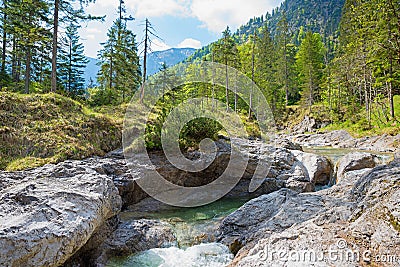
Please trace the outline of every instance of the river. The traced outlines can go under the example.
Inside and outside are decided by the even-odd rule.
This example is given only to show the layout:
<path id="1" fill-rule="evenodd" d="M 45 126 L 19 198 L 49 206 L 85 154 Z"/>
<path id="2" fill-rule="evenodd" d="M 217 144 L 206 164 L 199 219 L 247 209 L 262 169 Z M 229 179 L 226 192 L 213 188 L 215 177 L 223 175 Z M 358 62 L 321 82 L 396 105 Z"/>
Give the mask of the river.
<path id="1" fill-rule="evenodd" d="M 177 238 L 177 243 L 169 245 L 169 247 L 152 249 L 125 257 L 116 257 L 111 259 L 107 264 L 108 267 L 171 267 L 201 267 L 205 266 L 210 267 L 219 267 L 228 265 L 234 257 L 226 246 L 215 242 L 213 232 L 214 234 L 221 220 L 247 202 L 249 198 L 223 198 L 213 203 L 205 206 L 193 208 L 183 208 L 173 207 L 161 204 L 157 204 L 157 210 L 150 210 L 145 207 L 154 206 L 154 203 L 146 203 L 146 201 L 155 201 L 150 199 L 144 201 L 132 210 L 120 213 L 123 221 L 135 220 L 143 218 L 148 219 L 154 219 L 169 223 L 172 227 Z M 348 149 L 339 149 L 327 147 L 316 147 L 312 148 L 304 148 L 305 152 L 313 153 L 325 156 L 331 160 L 334 165 L 345 155 L 356 150 Z M 377 155 L 380 163 L 384 164 L 388 162 L 393 158 L 393 154 L 372 152 Z M 323 187 L 316 190 L 321 190 L 327 187 Z"/>

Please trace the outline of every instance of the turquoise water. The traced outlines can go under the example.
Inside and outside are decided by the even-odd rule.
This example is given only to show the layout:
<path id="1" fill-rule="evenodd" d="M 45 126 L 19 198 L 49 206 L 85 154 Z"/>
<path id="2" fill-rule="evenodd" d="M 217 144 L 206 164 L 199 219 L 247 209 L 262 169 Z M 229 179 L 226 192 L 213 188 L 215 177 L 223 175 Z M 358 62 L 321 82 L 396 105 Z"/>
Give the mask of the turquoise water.
<path id="1" fill-rule="evenodd" d="M 336 164 L 340 159 L 341 158 L 347 154 L 353 152 L 363 152 L 370 153 L 376 155 L 380 161 L 380 163 L 385 164 L 389 162 L 393 159 L 393 153 L 388 153 L 378 152 L 372 151 L 358 150 L 347 148 L 342 148 L 322 147 L 303 147 L 304 152 L 312 153 L 327 157 L 328 158 L 336 165 Z"/>
<path id="2" fill-rule="evenodd" d="M 116 258 L 111 260 L 107 265 L 109 267 L 132 266 L 130 267 L 179 267 L 218 267 L 227 265 L 232 261 L 233 256 L 227 247 L 218 243 L 208 243 L 206 244 L 201 244 L 192 246 L 185 249 L 181 249 L 176 247 L 151 249 L 125 258 Z"/>
<path id="3" fill-rule="evenodd" d="M 126 257 L 113 258 L 108 262 L 107 266 L 112 267 L 144 266 L 149 267 L 173 267 L 177 266 L 184 267 L 194 267 L 199 266 L 218 267 L 228 265 L 233 258 L 227 246 L 215 242 L 214 235 L 222 219 L 240 207 L 250 199 L 247 198 L 225 198 L 205 206 L 190 208 L 183 208 L 173 207 L 162 204 L 158 205 L 157 210 L 145 208 L 150 205 L 146 201 L 155 201 L 147 199 L 133 210 L 121 213 L 121 219 L 125 221 L 141 219 L 154 219 L 169 223 L 171 225 L 178 240 L 177 247 L 161 248 L 152 249 Z"/>

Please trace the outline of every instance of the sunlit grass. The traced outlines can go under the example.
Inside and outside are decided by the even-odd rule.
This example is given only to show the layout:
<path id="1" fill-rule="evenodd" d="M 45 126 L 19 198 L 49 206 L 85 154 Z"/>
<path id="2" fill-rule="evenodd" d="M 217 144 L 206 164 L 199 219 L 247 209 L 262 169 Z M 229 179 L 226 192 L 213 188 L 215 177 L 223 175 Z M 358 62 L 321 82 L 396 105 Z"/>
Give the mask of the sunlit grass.
<path id="1" fill-rule="evenodd" d="M 67 159 L 80 159 L 94 155 L 103 155 L 107 152 L 121 146 L 121 140 L 122 120 L 119 115 L 113 116 L 93 110 L 75 100 L 56 94 L 34 94 L 28 95 L 6 92 L 8 93 L 0 93 L 0 140 L 0 169 L 5 169 L 11 171 L 40 166 L 49 163 L 55 163 Z"/>

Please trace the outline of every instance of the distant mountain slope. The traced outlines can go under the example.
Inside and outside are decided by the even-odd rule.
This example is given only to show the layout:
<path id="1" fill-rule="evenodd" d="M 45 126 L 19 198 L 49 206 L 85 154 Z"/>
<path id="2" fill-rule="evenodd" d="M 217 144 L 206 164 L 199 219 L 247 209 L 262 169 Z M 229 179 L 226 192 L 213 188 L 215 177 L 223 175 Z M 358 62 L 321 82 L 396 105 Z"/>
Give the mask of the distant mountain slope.
<path id="1" fill-rule="evenodd" d="M 289 30 L 293 37 L 293 42 L 298 43 L 297 37 L 301 29 L 305 31 L 309 30 L 320 33 L 325 38 L 332 36 L 337 37 L 340 21 L 345 0 L 285 0 L 280 6 L 264 16 L 251 18 L 249 22 L 239 28 L 234 34 L 234 37 L 238 44 L 245 42 L 249 36 L 253 34 L 255 30 L 259 32 L 266 21 L 272 36 L 276 35 L 279 23 L 283 17 L 285 12 L 289 27 Z M 212 44 L 210 44 L 200 49 L 195 51 L 193 55 L 186 60 L 191 61 L 202 58 L 204 56 L 210 53 Z"/>
<path id="2" fill-rule="evenodd" d="M 161 64 L 164 62 L 170 67 L 174 65 L 183 61 L 194 53 L 196 50 L 192 48 L 173 48 L 163 51 L 157 51 L 149 54 L 147 64 L 147 74 L 152 75 L 158 72 L 161 67 Z M 85 71 L 85 75 L 86 85 L 90 85 L 91 78 L 96 85 L 97 82 L 97 74 L 100 68 L 97 64 L 99 60 L 93 58 L 87 57 L 89 61 L 86 67 Z"/>
<path id="3" fill-rule="evenodd" d="M 162 63 L 164 62 L 166 63 L 168 67 L 170 67 L 179 63 L 183 61 L 190 56 L 196 51 L 196 49 L 190 48 L 173 48 L 163 51 L 159 51 L 149 54 L 148 58 L 147 67 L 147 71 L 148 75 L 152 75 L 158 72 L 161 67 Z"/>
<path id="4" fill-rule="evenodd" d="M 100 68 L 101 67 L 96 64 L 100 61 L 94 58 L 88 57 L 87 58 L 89 61 L 85 69 L 85 78 L 86 86 L 87 86 L 90 84 L 91 78 L 93 82 L 95 85 L 97 81 L 97 74 Z"/>

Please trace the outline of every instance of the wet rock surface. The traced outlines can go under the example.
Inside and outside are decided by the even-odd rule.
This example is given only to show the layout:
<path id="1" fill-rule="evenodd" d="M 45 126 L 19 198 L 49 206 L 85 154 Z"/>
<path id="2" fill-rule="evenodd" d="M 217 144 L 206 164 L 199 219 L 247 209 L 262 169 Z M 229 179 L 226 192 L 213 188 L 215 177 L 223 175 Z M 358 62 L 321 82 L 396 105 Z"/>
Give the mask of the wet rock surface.
<path id="1" fill-rule="evenodd" d="M 127 256 L 134 253 L 143 251 L 154 248 L 161 248 L 176 245 L 177 240 L 171 227 L 171 226 L 166 223 L 154 220 L 141 219 L 133 221 L 120 223 L 117 228 L 104 243 L 93 252 L 91 253 L 95 266 L 101 266 L 105 265 L 110 257 L 121 256 Z"/>

